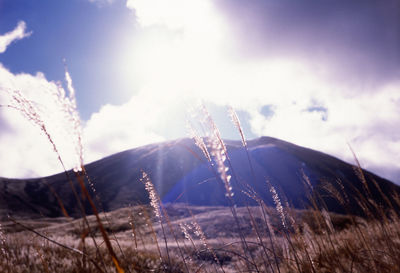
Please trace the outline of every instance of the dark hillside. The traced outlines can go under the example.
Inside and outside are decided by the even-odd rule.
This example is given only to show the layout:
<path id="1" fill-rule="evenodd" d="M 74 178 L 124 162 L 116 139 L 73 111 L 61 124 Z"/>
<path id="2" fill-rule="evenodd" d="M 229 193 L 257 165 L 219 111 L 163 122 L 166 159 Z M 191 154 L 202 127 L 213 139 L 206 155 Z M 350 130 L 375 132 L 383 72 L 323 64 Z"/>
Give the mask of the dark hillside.
<path id="1" fill-rule="evenodd" d="M 303 208 L 309 205 L 307 197 L 312 190 L 320 205 L 326 205 L 328 210 L 336 212 L 362 214 L 357 200 L 369 190 L 368 197 L 383 207 L 389 207 L 375 185 L 377 184 L 387 196 L 400 192 L 400 188 L 391 182 L 364 170 L 368 187 L 366 191 L 353 166 L 329 155 L 270 137 L 262 137 L 248 142 L 250 155 L 255 174 L 255 180 L 251 172 L 245 151 L 239 141 L 226 141 L 227 147 L 234 171 L 232 182 L 235 202 L 238 206 L 255 203 L 242 193 L 243 185 L 250 185 L 267 204 L 273 205 L 267 180 L 276 188 L 282 200 L 286 199 L 296 208 Z M 180 139 L 178 140 L 149 145 L 118 153 L 87 165 L 87 172 L 100 198 L 102 208 L 108 211 L 135 204 L 148 202 L 147 194 L 140 180 L 142 170 L 148 173 L 164 203 L 182 202 L 204 206 L 227 205 L 223 184 L 217 180 L 201 152 L 191 139 Z M 61 210 L 53 191 L 61 198 L 68 212 L 72 215 L 79 215 L 79 208 L 65 175 L 61 173 L 50 177 L 22 180 L 0 178 L 0 209 L 2 217 L 9 213 L 28 217 L 44 215 L 49 216 L 61 216 Z M 332 197 L 332 191 L 341 193 L 343 199 L 348 199 L 349 203 L 345 207 Z M 312 189 L 305 185 L 303 173 L 307 176 L 312 185 Z M 79 187 L 74 178 L 75 188 L 79 191 Z M 89 207 L 85 204 L 87 211 L 90 212 Z"/>

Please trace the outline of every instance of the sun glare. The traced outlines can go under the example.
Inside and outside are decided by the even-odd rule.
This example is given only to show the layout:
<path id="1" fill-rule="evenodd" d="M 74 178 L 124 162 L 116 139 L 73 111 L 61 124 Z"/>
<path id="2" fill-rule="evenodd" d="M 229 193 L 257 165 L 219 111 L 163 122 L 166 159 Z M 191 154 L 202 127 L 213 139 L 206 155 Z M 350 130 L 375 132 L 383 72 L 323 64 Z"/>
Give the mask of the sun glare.
<path id="1" fill-rule="evenodd" d="M 133 0 L 128 2 L 128 6 L 135 8 L 142 32 L 139 34 L 140 38 L 136 39 L 129 51 L 121 53 L 124 55 L 122 66 L 126 67 L 126 72 L 135 71 L 135 75 L 140 77 L 139 81 L 143 82 L 147 90 L 151 89 L 156 95 L 172 97 L 177 95 L 194 96 L 199 91 L 195 86 L 201 86 L 204 80 L 216 79 L 212 76 L 224 72 L 224 60 L 221 60 L 223 43 L 229 43 L 228 34 L 220 16 L 219 17 L 209 1 L 194 1 L 174 0 L 173 3 L 161 1 L 149 1 Z"/>
<path id="2" fill-rule="evenodd" d="M 222 104 L 230 103 L 243 106 L 246 101 L 254 101 L 274 103 L 281 101 L 283 96 L 286 101 L 301 100 L 301 92 L 309 93 L 321 85 L 303 64 L 294 60 L 277 59 L 246 61 L 234 57 L 231 45 L 234 41 L 232 31 L 225 22 L 223 17 L 209 1 L 193 0 L 194 1 L 176 0 L 168 4 L 158 0 L 149 1 L 139 0 L 130 0 L 127 6 L 135 9 L 138 22 L 140 23 L 138 36 L 126 52 L 121 52 L 120 66 L 125 68 L 126 75 L 135 75 L 132 81 L 142 82 L 141 88 L 157 97 L 162 97 L 167 100 L 180 98 L 208 100 Z"/>
<path id="3" fill-rule="evenodd" d="M 172 132 L 178 123 L 176 117 L 184 119 L 185 109 L 199 101 L 222 107 L 230 105 L 239 111 L 245 111 L 249 117 L 248 124 L 252 134 L 273 136 L 315 149 L 319 149 L 345 158 L 349 155 L 337 147 L 344 147 L 347 140 L 353 139 L 354 132 L 362 135 L 363 117 L 368 116 L 369 101 L 356 98 L 363 106 L 354 107 L 355 98 L 349 97 L 352 91 L 350 86 L 328 77 L 329 64 L 316 64 L 302 56 L 284 55 L 274 55 L 251 57 L 243 53 L 244 47 L 236 47 L 240 38 L 227 17 L 208 0 L 173 0 L 166 3 L 161 0 L 130 0 L 127 4 L 135 13 L 138 24 L 135 35 L 125 49 L 119 52 L 118 65 L 123 71 L 123 77 L 127 79 L 127 89 L 132 89 L 132 101 L 140 102 L 144 109 L 157 109 L 157 115 L 147 116 L 147 123 L 156 124 L 155 128 L 163 127 L 166 120 L 175 121 L 173 126 L 171 121 L 165 131 Z M 271 115 L 267 117 L 260 112 L 264 105 L 273 105 Z M 390 117 L 396 110 L 384 106 L 380 116 L 386 111 Z M 376 102 L 383 106 L 387 101 L 387 96 L 381 96 L 382 102 L 377 98 Z M 182 130 L 180 135 L 171 133 L 171 136 L 180 137 Z M 335 134 L 339 129 L 343 135 Z M 130 116 L 137 114 L 135 109 Z"/>

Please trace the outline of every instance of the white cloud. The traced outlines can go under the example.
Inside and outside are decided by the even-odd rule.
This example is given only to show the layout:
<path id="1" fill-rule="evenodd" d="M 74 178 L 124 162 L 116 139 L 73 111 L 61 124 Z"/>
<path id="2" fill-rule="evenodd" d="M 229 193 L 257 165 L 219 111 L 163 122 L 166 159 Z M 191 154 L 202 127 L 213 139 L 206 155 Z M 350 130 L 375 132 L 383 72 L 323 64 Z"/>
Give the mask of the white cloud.
<path id="1" fill-rule="evenodd" d="M 375 171 L 386 170 L 384 175 L 388 176 L 387 168 L 393 171 L 400 170 L 400 157 L 398 153 L 400 146 L 400 130 L 397 126 L 400 122 L 400 92 L 399 94 L 400 83 L 394 85 L 383 87 L 375 93 L 348 97 L 334 89 L 322 86 L 319 88 L 327 88 L 326 92 L 317 93 L 303 102 L 296 100 L 296 103 L 278 103 L 274 105 L 274 116 L 266 118 L 257 111 L 252 112 L 251 124 L 254 131 L 260 135 L 270 135 L 290 141 L 294 143 L 326 152 L 337 156 L 350 162 L 354 162 L 346 142 L 352 146 L 364 167 Z M 326 120 L 323 119 L 323 113 L 315 111 L 311 112 L 306 110 L 312 105 L 312 101 L 317 99 L 321 105 L 328 110 Z M 389 176 L 392 180 L 399 181 L 399 177 Z"/>
<path id="2" fill-rule="evenodd" d="M 212 33 L 212 28 L 216 27 L 216 22 L 218 19 L 213 8 L 213 5 L 211 1 L 196 0 L 171 0 L 167 1 L 159 0 L 127 0 L 127 8 L 134 9 L 139 23 L 144 27 L 154 26 L 165 27 L 176 30 L 191 31 L 209 28 Z"/>
<path id="3" fill-rule="evenodd" d="M 165 138 L 156 132 L 157 122 L 165 111 L 160 104 L 151 99 L 144 96 L 139 95 L 134 97 L 128 102 L 120 106 L 107 105 L 103 106 L 98 113 L 93 114 L 90 119 L 86 124 L 84 130 L 84 137 L 86 144 L 86 158 L 88 162 L 92 161 L 117 152 L 148 144 L 165 140 Z"/>
<path id="4" fill-rule="evenodd" d="M 24 177 L 41 176 L 62 171 L 62 168 L 52 147 L 49 141 L 35 121 L 29 121 L 21 115 L 21 111 L 7 107 L 0 107 L 0 114 L 1 127 L 0 136 L 0 162 L 1 176 L 14 177 Z M 48 81 L 42 73 L 38 73 L 33 75 L 23 73 L 19 74 L 13 74 L 0 64 L 0 105 L 13 105 L 12 97 L 14 91 L 18 91 L 28 100 L 32 101 L 38 115 L 37 120 L 42 120 L 45 124 L 47 132 L 49 133 L 65 163 L 67 168 L 75 167 L 77 154 L 75 153 L 74 130 L 71 120 L 60 105 L 65 105 L 67 102 L 63 96 L 64 91 L 58 83 Z"/>
<path id="5" fill-rule="evenodd" d="M 9 32 L 2 35 L 0 35 L 0 54 L 5 52 L 8 46 L 13 42 L 17 40 L 24 39 L 22 38 L 28 37 L 33 33 L 31 32 L 26 32 L 26 23 L 23 21 L 19 21 L 15 29 Z"/>

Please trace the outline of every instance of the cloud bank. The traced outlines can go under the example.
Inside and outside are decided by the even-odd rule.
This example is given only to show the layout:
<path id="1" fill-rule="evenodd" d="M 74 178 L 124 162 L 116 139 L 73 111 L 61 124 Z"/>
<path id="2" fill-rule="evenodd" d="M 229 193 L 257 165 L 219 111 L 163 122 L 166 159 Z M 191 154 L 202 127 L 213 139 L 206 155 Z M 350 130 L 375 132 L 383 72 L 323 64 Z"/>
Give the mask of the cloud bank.
<path id="1" fill-rule="evenodd" d="M 396 0 L 380 1 L 369 0 L 361 1 L 352 0 L 348 1 L 330 1 L 306 0 L 294 2 L 290 1 L 264 0 L 233 1 L 228 0 L 217 1 L 223 11 L 229 18 L 234 30 L 236 42 L 233 46 L 239 54 L 254 58 L 284 56 L 292 58 L 299 58 L 304 62 L 314 63 L 315 66 L 327 70 L 327 77 L 350 82 L 355 85 L 382 85 L 385 81 L 398 79 L 400 74 L 400 28 L 399 19 L 400 2 Z"/>

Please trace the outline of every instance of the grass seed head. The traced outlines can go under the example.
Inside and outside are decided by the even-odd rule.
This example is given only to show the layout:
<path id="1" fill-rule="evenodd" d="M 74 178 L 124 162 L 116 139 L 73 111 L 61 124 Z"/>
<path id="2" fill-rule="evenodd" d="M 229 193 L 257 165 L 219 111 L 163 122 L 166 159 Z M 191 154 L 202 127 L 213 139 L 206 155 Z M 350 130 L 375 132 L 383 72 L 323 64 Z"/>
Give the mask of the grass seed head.
<path id="1" fill-rule="evenodd" d="M 281 222 L 284 228 L 286 228 L 286 224 L 284 210 L 278 194 L 275 188 L 271 185 L 270 187 L 270 191 L 272 195 L 273 200 L 277 211 L 281 220 Z"/>
<path id="2" fill-rule="evenodd" d="M 152 182 L 151 181 L 147 173 L 144 172 L 143 171 L 141 180 L 143 184 L 144 183 L 146 191 L 147 191 L 149 196 L 150 202 L 151 207 L 152 207 L 155 214 L 157 218 L 161 219 L 161 213 L 159 201 L 159 197 Z"/>

